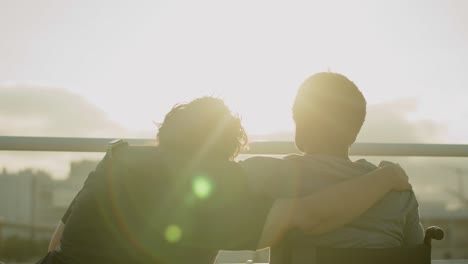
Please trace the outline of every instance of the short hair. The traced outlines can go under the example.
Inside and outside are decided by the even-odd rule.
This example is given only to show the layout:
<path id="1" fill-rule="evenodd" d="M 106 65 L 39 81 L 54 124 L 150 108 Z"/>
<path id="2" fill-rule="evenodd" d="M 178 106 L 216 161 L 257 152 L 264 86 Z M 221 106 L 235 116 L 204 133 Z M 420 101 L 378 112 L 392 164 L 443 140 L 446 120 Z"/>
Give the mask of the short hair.
<path id="1" fill-rule="evenodd" d="M 157 136 L 160 148 L 178 155 L 185 156 L 201 155 L 202 158 L 232 160 L 238 155 L 241 149 L 247 145 L 248 139 L 245 131 L 238 116 L 233 114 L 225 104 L 222 99 L 211 97 L 202 97 L 187 103 L 175 105 L 172 109 L 165 117 L 163 122 L 159 126 L 159 130 Z"/>
<path id="2" fill-rule="evenodd" d="M 352 144 L 355 140 L 364 122 L 366 114 L 366 101 L 363 95 L 356 85 L 346 77 L 338 73 L 326 72 L 322 72 L 313 75 L 304 81 L 298 91 L 293 107 L 293 117 L 296 123 L 307 124 L 308 127 L 314 127 L 314 119 L 326 120 L 335 131 L 334 135 L 346 135 L 345 144 Z M 343 139 L 337 138 L 338 143 Z M 316 127 L 313 129 L 320 129 L 320 127 Z"/>

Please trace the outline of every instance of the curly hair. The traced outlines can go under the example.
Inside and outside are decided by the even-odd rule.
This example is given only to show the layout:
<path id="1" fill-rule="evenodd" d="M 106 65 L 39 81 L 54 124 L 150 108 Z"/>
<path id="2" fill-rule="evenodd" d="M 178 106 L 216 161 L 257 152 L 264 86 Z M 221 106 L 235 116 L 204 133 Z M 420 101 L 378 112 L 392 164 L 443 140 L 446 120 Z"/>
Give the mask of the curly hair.
<path id="1" fill-rule="evenodd" d="M 221 99 L 212 97 L 202 97 L 187 103 L 175 105 L 172 109 L 165 117 L 163 122 L 159 126 L 159 130 L 157 134 L 157 138 L 160 148 L 166 151 L 183 156 L 188 156 L 199 155 L 205 158 L 231 160 L 235 158 L 239 153 L 241 149 L 247 145 L 248 141 L 247 135 L 241 123 L 241 119 L 236 115 L 234 115 Z"/>

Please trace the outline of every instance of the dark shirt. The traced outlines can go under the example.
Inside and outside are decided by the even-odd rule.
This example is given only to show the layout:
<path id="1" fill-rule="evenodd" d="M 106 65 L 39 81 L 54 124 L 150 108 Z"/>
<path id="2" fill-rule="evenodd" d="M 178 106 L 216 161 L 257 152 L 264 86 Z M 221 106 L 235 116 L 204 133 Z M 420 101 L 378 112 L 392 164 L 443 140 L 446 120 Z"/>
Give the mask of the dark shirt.
<path id="1" fill-rule="evenodd" d="M 206 263 L 213 261 L 218 249 L 238 250 L 243 249 L 255 249 L 266 217 L 273 203 L 273 199 L 258 195 L 254 195 L 249 192 L 247 178 L 237 163 L 226 161 L 199 163 L 195 164 L 169 157 L 155 147 L 134 147 L 122 146 L 117 150 L 107 154 L 94 171 L 90 174 L 83 187 L 72 203 L 62 219 L 65 226 L 61 242 L 61 248 L 57 255 L 65 263 Z"/>

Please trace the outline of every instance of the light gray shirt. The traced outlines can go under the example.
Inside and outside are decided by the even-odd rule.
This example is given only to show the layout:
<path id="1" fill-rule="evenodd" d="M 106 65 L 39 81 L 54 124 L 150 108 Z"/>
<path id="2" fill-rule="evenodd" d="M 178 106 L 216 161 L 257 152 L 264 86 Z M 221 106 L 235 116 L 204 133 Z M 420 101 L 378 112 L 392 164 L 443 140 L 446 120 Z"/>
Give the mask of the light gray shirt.
<path id="1" fill-rule="evenodd" d="M 376 166 L 364 160 L 353 162 L 349 160 L 325 155 L 289 155 L 282 159 L 278 159 L 266 157 L 255 157 L 245 160 L 241 164 L 250 177 L 252 191 L 272 196 L 276 198 L 308 195 L 329 185 L 371 172 Z M 391 192 L 358 218 L 344 226 L 328 233 L 312 238 L 313 243 L 317 246 L 349 248 L 381 248 L 407 246 L 421 244 L 424 236 L 422 226 L 419 219 L 418 204 L 413 191 Z"/>

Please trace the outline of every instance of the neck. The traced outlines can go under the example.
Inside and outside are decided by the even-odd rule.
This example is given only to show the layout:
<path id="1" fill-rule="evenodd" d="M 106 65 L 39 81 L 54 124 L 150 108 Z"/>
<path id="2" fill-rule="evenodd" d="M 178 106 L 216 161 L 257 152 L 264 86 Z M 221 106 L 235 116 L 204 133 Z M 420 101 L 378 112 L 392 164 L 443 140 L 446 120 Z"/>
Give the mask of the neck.
<path id="1" fill-rule="evenodd" d="M 310 155 L 328 155 L 341 158 L 348 159 L 349 161 L 349 147 L 347 146 L 332 146 L 328 145 L 330 146 L 318 146 L 310 147 L 305 149 L 305 152 Z"/>

